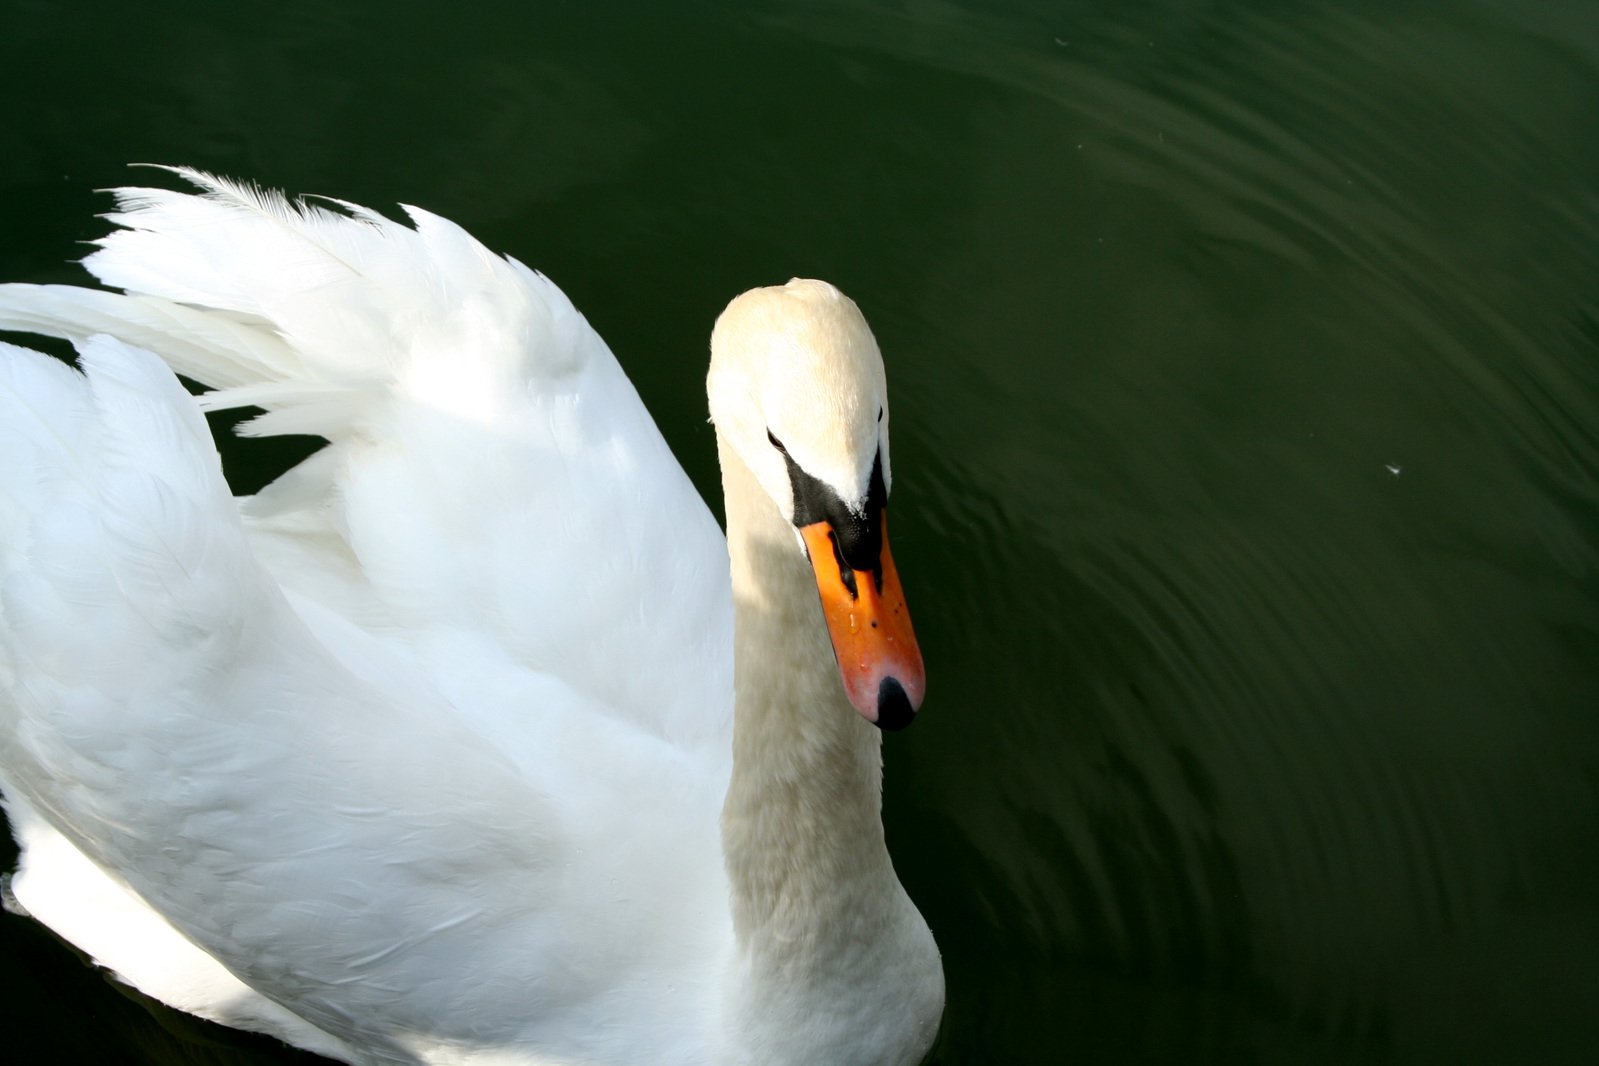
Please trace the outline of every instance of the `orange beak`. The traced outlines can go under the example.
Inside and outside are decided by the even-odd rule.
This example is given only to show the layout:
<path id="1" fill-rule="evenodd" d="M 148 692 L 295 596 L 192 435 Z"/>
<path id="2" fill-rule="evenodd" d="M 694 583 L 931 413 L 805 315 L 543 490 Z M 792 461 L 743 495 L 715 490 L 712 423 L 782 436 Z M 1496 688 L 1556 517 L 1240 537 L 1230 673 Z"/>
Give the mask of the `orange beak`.
<path id="1" fill-rule="evenodd" d="M 889 549 L 885 513 L 879 570 L 854 570 L 844 560 L 831 524 L 824 520 L 800 527 L 820 592 L 822 606 L 846 694 L 859 713 L 882 729 L 902 729 L 911 722 L 925 695 L 925 670 L 900 583 Z"/>

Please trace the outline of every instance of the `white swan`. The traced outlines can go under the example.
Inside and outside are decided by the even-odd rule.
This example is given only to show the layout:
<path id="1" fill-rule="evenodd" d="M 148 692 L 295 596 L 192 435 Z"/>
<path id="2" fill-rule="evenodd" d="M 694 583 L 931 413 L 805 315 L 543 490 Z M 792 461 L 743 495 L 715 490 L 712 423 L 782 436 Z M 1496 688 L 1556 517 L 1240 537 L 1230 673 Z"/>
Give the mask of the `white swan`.
<path id="1" fill-rule="evenodd" d="M 146 992 L 187 1011 L 357 1063 L 911 1063 L 931 1046 L 944 1000 L 938 949 L 891 867 L 880 822 L 880 725 L 903 726 L 922 699 L 923 671 L 882 529 L 889 479 L 888 404 L 878 347 L 855 305 L 826 283 L 799 280 L 739 296 L 716 322 L 708 387 L 727 500 L 726 542 L 604 344 L 548 279 L 489 252 L 447 220 L 409 208 L 414 230 L 347 203 L 342 214 L 180 170 L 204 195 L 124 188 L 115 231 L 85 263 L 113 292 L 68 287 L 0 286 L 0 327 L 70 337 L 84 371 L 7 344 L 0 356 L 0 783 L 24 856 L 13 890 L 27 910 Z M 217 390 L 200 405 L 265 407 L 252 433 L 319 433 L 329 444 L 253 498 L 231 499 L 200 412 L 166 365 Z"/>

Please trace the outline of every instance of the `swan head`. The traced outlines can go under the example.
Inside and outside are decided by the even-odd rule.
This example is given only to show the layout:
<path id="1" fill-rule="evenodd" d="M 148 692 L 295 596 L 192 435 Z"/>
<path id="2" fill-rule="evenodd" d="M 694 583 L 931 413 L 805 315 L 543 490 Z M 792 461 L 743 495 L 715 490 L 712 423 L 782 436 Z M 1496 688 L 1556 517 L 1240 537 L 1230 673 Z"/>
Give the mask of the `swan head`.
<path id="1" fill-rule="evenodd" d="M 855 303 L 826 282 L 797 278 L 784 285 L 751 290 L 732 300 L 713 329 L 708 390 L 712 421 L 796 533 L 796 547 L 811 563 L 846 696 L 864 717 L 883 728 L 899 729 L 910 723 L 925 694 L 925 671 L 886 536 L 885 513 L 891 481 L 888 402 L 883 362 L 875 339 Z"/>

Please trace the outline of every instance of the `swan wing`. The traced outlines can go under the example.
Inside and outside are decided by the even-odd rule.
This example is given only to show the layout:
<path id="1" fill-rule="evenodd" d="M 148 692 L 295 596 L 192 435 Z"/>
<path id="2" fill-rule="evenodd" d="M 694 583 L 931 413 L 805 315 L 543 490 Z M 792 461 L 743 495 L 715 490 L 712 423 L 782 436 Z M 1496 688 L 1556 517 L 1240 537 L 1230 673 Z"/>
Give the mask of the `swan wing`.
<path id="1" fill-rule="evenodd" d="M 181 374 L 214 388 L 202 401 L 210 409 L 251 404 L 266 410 L 243 430 L 253 434 L 315 434 L 330 444 L 242 506 L 259 557 L 285 587 L 373 631 L 400 634 L 423 659 L 485 654 L 553 678 L 582 695 L 587 713 L 610 715 L 682 745 L 717 750 L 731 727 L 731 597 L 723 536 L 606 345 L 552 282 L 515 261 L 495 256 L 452 222 L 410 207 L 411 227 L 354 205 L 297 203 L 191 170 L 178 170 L 201 194 L 146 188 L 118 189 L 117 226 L 84 265 L 123 294 L 69 287 L 0 286 L 0 325 L 79 338 L 103 331 L 156 352 Z"/>
<path id="2" fill-rule="evenodd" d="M 203 419 L 168 370 L 151 355 L 103 336 L 80 346 L 83 375 L 45 356 L 8 346 L 0 353 L 0 419 L 7 456 L 0 546 L 0 753 L 5 786 L 91 862 L 250 988 L 377 1061 L 451 1060 L 448 1048 L 522 1046 L 591 1054 L 608 1033 L 594 1028 L 593 1011 L 620 1015 L 665 1036 L 704 1025 L 697 1008 L 667 1018 L 661 986 L 669 974 L 689 1004 L 725 937 L 705 909 L 719 900 L 714 805 L 696 764 L 660 741 L 602 718 L 578 734 L 556 713 L 541 718 L 547 761 L 504 750 L 459 703 L 471 686 L 430 676 L 427 661 L 283 589 L 259 561 L 223 480 Z M 582 708 L 557 679 L 498 671 L 491 679 L 507 695 Z"/>
<path id="3" fill-rule="evenodd" d="M 716 963 L 730 941 L 715 817 L 726 785 L 731 694 L 731 613 L 724 540 L 608 350 L 552 283 L 420 210 L 406 226 L 348 205 L 336 213 L 185 172 L 204 191 L 121 190 L 119 225 L 87 266 L 121 291 L 0 285 L 0 325 L 73 339 L 84 371 L 14 346 L 0 356 L 0 787 L 25 803 L 21 841 L 77 851 L 52 867 L 97 893 L 128 892 L 171 930 L 173 959 L 192 944 L 264 1000 L 243 1013 L 296 1043 L 320 1046 L 271 1016 L 272 1003 L 377 1061 L 455 1061 L 455 1048 L 518 1046 L 619 1061 L 690 1061 L 704 1041 Z M 249 433 L 317 433 L 328 444 L 252 499 L 230 498 L 198 407 L 148 349 L 213 390 L 201 405 L 262 407 Z M 129 973 L 137 952 L 129 940 L 95 953 Z"/>
<path id="4" fill-rule="evenodd" d="M 26 797 L 0 775 L 6 816 L 21 851 L 18 869 L 11 877 L 8 909 L 20 902 L 28 915 L 46 925 L 132 985 L 174 1007 L 234 1028 L 266 1033 L 331 1058 L 352 1062 L 356 1053 L 348 1046 L 246 985 L 220 963 L 184 937 L 120 879 L 102 870 L 26 801 Z"/>
<path id="5" fill-rule="evenodd" d="M 379 647 L 330 649 L 308 629 L 252 555 L 198 413 L 164 366 L 147 354 L 102 337 L 82 348 L 85 377 L 42 355 L 5 350 L 6 493 L 3 586 L 6 783 L 87 856 L 158 907 L 170 923 L 249 984 L 331 1031 L 350 1033 L 352 1011 L 392 1015 L 376 988 L 401 980 L 370 955 L 419 934 L 398 900 L 438 921 L 523 911 L 501 895 L 530 888 L 561 846 L 549 801 L 488 746 L 438 712 L 443 702 L 416 670 Z M 527 812 L 514 834 L 503 822 L 506 809 Z M 371 992 L 342 987 L 356 975 L 374 983 Z M 413 972 L 402 987 L 426 990 L 428 977 Z"/>

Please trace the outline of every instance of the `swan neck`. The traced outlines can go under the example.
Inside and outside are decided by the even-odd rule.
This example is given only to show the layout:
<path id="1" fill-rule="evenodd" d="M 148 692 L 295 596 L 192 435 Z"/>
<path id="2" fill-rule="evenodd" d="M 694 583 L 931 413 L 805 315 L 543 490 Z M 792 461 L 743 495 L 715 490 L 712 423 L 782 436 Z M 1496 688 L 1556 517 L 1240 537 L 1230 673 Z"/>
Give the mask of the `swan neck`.
<path id="1" fill-rule="evenodd" d="M 888 858 L 881 823 L 881 733 L 853 709 L 844 694 L 811 569 L 793 529 L 731 448 L 720 441 L 734 601 L 735 696 L 733 773 L 723 813 L 723 841 L 734 897 L 735 932 L 742 947 L 756 951 L 764 939 L 786 940 L 796 933 L 814 941 L 818 925 L 830 925 L 841 908 L 876 910 L 900 890 Z"/>
<path id="2" fill-rule="evenodd" d="M 848 703 L 828 636 L 815 579 L 795 531 L 719 432 L 734 603 L 734 768 L 721 817 L 736 945 L 727 1008 L 729 1062 L 869 1064 L 918 1062 L 934 1037 L 944 1001 L 939 954 L 925 923 L 897 879 L 886 848 L 881 820 L 881 734 Z"/>

